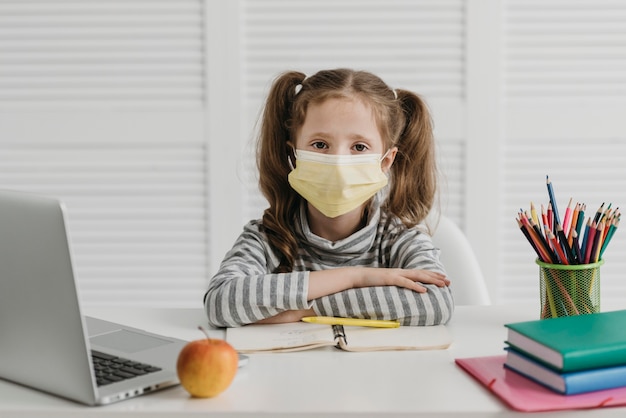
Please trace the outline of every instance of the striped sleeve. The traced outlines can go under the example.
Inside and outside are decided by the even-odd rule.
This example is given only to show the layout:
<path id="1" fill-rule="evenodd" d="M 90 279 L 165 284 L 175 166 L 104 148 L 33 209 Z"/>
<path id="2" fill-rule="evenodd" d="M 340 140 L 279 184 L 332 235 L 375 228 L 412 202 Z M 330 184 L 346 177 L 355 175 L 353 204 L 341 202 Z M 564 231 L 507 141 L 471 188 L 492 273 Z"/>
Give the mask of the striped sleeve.
<path id="1" fill-rule="evenodd" d="M 204 304 L 210 325 L 217 327 L 233 327 L 251 323 L 273 316 L 285 310 L 308 309 L 311 303 L 307 302 L 308 272 L 297 272 L 273 274 L 268 272 L 266 248 L 257 224 L 249 223 L 222 262 L 218 272 L 209 282 L 208 289 L 205 295 Z"/>
<path id="2" fill-rule="evenodd" d="M 424 284 L 427 289 L 425 293 L 414 292 L 408 289 L 390 286 L 351 289 L 344 291 L 315 300 L 313 307 L 317 315 L 356 317 L 362 318 L 398 320 L 404 325 L 435 325 L 447 323 L 451 317 L 454 309 L 453 299 L 449 287 L 438 287 L 434 285 Z M 445 273 L 444 269 L 439 260 L 439 250 L 434 248 L 429 236 L 416 230 L 408 230 L 392 241 L 387 242 L 389 263 L 384 267 L 429 270 Z"/>

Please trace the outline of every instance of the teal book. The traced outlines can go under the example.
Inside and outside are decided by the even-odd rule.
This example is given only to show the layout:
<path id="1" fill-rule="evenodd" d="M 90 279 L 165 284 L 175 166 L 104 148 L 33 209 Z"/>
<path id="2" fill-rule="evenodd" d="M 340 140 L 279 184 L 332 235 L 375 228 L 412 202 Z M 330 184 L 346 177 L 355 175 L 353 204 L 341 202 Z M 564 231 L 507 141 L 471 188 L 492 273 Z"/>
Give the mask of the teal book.
<path id="1" fill-rule="evenodd" d="M 626 365 L 589 369 L 572 372 L 560 373 L 521 353 L 513 349 L 508 349 L 504 366 L 556 392 L 567 395 L 572 395 L 622 387 L 626 387 Z"/>
<path id="2" fill-rule="evenodd" d="M 626 310 L 614 311 L 505 324 L 508 329 L 507 344 L 559 372 L 568 372 L 621 365 L 626 365 Z"/>

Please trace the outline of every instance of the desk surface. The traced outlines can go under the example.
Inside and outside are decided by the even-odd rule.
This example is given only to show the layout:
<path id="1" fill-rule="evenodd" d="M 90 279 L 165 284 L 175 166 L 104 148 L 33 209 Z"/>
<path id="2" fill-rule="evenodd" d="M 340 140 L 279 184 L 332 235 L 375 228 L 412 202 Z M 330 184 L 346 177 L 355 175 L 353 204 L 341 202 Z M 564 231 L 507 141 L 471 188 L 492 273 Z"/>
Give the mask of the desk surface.
<path id="1" fill-rule="evenodd" d="M 252 354 L 248 365 L 241 369 L 230 387 L 218 397 L 210 399 L 193 399 L 179 386 L 103 407 L 90 408 L 0 380 L 0 417 L 77 416 L 84 417 L 109 415 L 134 417 L 147 416 L 171 416 L 200 414 L 235 417 L 319 416 L 340 417 L 408 416 L 415 417 L 498 417 L 523 415 L 511 410 L 454 364 L 454 358 L 502 354 L 506 332 L 503 323 L 531 320 L 538 317 L 537 307 L 525 306 L 458 306 L 449 325 L 454 338 L 454 344 L 447 350 L 394 352 L 351 353 L 329 348 L 293 353 L 269 354 Z M 90 309 L 86 314 L 189 340 L 202 338 L 196 326 L 207 323 L 201 310 L 153 309 L 100 309 Z M 626 408 L 607 408 L 594 410 L 593 417 L 625 416 Z M 590 411 L 568 411 L 544 414 L 553 417 L 577 417 Z M 223 336 L 222 331 L 211 331 L 217 336 Z"/>

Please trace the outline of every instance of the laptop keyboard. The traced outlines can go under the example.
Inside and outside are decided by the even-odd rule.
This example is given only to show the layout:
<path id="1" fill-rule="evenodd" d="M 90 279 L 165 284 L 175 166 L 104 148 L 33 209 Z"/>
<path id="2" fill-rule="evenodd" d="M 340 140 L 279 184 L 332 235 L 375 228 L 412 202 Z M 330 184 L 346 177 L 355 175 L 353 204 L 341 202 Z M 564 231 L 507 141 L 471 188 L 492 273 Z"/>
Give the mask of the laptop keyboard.
<path id="1" fill-rule="evenodd" d="M 161 368 L 127 359 L 92 350 L 92 358 L 96 379 L 97 385 L 102 386 L 151 373 L 156 372 L 161 370 Z"/>

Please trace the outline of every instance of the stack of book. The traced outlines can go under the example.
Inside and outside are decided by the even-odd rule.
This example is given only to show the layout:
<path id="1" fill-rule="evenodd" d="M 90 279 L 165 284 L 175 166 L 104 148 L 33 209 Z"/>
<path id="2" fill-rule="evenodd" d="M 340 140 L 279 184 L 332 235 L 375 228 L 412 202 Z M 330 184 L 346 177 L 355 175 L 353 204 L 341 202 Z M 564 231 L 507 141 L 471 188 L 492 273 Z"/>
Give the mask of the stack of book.
<path id="1" fill-rule="evenodd" d="M 626 310 L 615 311 L 506 324 L 508 334 L 507 341 L 505 367 L 553 390 L 561 394 L 572 395 L 626 386 Z"/>

